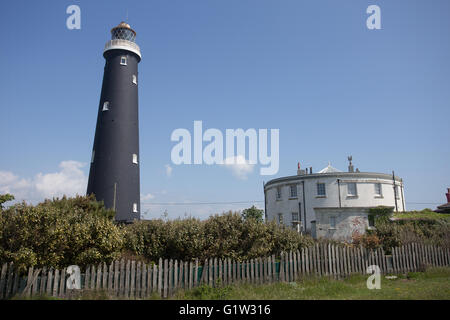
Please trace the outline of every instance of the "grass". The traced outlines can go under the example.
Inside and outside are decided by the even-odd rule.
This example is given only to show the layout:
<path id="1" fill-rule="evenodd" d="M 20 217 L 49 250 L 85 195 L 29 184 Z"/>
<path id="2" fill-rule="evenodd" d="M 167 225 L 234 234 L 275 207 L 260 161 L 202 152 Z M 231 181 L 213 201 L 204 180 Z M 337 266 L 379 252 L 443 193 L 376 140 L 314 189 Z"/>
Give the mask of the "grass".
<path id="1" fill-rule="evenodd" d="M 344 280 L 334 280 L 325 278 L 312 280 L 307 280 L 290 283 L 278 283 L 258 286 L 245 284 L 216 288 L 204 286 L 188 291 L 180 291 L 171 299 L 220 300 L 246 300 L 250 299 L 277 300 L 318 300 L 322 299 L 357 300 L 398 300 L 409 299 L 432 300 L 450 300 L 450 268 L 431 268 L 423 273 L 409 273 L 405 275 L 401 275 L 396 279 L 390 280 L 382 276 L 381 281 L 381 289 L 368 290 L 366 284 L 368 276 L 357 275 Z"/>

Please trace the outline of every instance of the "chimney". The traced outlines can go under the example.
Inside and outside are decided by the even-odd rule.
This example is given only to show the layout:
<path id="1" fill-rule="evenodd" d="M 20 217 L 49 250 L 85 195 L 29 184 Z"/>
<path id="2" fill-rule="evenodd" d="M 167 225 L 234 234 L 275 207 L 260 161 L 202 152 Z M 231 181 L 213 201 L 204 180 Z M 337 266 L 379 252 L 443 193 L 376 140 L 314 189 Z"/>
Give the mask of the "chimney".
<path id="1" fill-rule="evenodd" d="M 447 199 L 447 203 L 450 203 L 450 188 L 447 188 L 447 192 L 446 195 Z"/>
<path id="2" fill-rule="evenodd" d="M 301 170 L 300 163 L 299 161 L 298 164 L 297 175 L 304 175 L 305 173 L 305 171 L 303 170 Z"/>
<path id="3" fill-rule="evenodd" d="M 349 165 L 348 168 L 348 172 L 354 172 L 354 168 L 352 162 L 352 156 L 350 156 L 352 155 L 348 156 Z"/>
<path id="4" fill-rule="evenodd" d="M 312 168 L 311 166 L 310 168 L 310 174 L 312 174 L 313 173 Z"/>

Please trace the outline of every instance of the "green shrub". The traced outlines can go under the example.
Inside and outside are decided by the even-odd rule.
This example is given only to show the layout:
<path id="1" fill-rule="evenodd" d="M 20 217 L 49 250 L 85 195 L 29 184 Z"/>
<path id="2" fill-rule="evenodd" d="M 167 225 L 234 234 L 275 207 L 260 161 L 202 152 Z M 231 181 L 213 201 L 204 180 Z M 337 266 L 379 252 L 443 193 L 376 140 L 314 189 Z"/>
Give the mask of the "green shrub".
<path id="1" fill-rule="evenodd" d="M 22 270 L 30 266 L 62 268 L 71 264 L 82 266 L 93 263 L 108 262 L 118 257 L 123 247 L 123 230 L 104 215 L 105 210 L 91 203 L 91 198 L 78 197 L 74 199 L 58 199 L 42 203 L 35 206 L 24 203 L 13 205 L 0 213 L 0 262 L 12 261 Z"/>
<path id="2" fill-rule="evenodd" d="M 275 254 L 279 254 L 281 251 L 296 250 L 312 244 L 313 240 L 309 237 L 303 236 L 291 229 L 278 226 L 275 222 L 261 223 L 256 219 L 243 219 L 239 213 L 229 212 L 221 215 L 215 215 L 204 221 L 192 218 L 169 221 L 153 220 L 136 222 L 126 227 L 125 246 L 126 250 L 132 254 L 144 256 L 148 261 L 156 261 L 160 258 L 168 258 L 186 260 L 197 258 L 202 260 L 213 257 L 243 260 Z"/>

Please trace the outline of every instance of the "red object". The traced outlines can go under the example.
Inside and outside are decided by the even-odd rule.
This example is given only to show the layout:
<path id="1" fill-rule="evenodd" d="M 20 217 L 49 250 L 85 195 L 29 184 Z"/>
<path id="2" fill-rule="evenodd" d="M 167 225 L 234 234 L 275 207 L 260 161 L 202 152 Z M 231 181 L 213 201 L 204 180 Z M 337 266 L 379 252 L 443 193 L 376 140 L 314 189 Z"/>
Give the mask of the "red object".
<path id="1" fill-rule="evenodd" d="M 300 169 L 300 162 L 298 162 L 298 169 Z M 450 190 L 450 189 L 449 188 L 449 190 Z"/>

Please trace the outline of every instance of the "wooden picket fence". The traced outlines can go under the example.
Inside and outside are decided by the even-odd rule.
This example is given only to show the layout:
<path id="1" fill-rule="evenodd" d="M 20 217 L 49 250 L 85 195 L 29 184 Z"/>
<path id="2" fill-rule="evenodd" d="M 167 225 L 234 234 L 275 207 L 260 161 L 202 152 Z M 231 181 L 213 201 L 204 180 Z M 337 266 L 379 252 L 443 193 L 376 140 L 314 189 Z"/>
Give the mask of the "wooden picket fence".
<path id="1" fill-rule="evenodd" d="M 382 274 L 391 274 L 422 271 L 431 266 L 450 266 L 450 249 L 413 243 L 392 249 L 392 255 L 386 255 L 382 249 L 370 250 L 360 247 L 351 247 L 328 244 L 319 244 L 294 252 L 282 253 L 279 258 L 274 256 L 252 259 L 243 262 L 213 258 L 205 260 L 203 265 L 199 265 L 199 259 L 187 262 L 169 259 L 160 259 L 158 264 L 147 264 L 128 260 L 115 261 L 109 265 L 88 266 L 81 276 L 81 289 L 86 290 L 103 290 L 113 297 L 129 299 L 142 299 L 155 294 L 165 298 L 170 296 L 180 289 L 190 289 L 203 285 L 208 285 L 213 287 L 241 283 L 261 284 L 277 282 L 290 282 L 310 277 L 322 277 L 343 278 L 355 274 L 365 274 L 368 266 L 377 264 Z M 69 276 L 64 269 L 60 270 L 48 268 L 36 269 L 29 267 L 28 276 L 20 277 L 12 263 L 4 263 L 1 269 L 0 282 L 0 299 L 7 299 L 17 295 L 25 297 L 45 295 L 70 299 L 82 291 L 67 289 L 66 282 Z"/>

